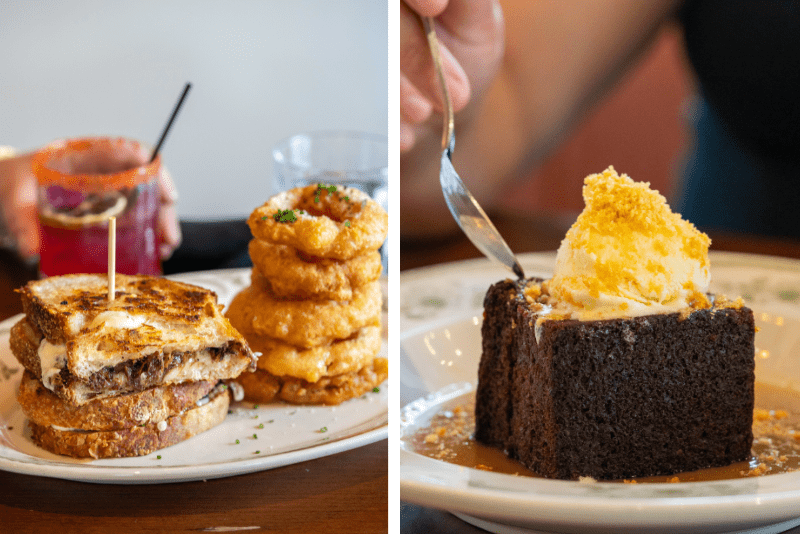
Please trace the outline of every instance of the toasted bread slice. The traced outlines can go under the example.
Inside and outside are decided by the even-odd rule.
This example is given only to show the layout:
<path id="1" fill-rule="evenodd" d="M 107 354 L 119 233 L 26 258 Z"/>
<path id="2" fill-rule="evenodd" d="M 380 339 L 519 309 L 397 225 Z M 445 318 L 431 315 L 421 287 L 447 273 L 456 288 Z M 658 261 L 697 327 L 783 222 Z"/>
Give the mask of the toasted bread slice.
<path id="1" fill-rule="evenodd" d="M 29 420 L 33 441 L 41 447 L 53 453 L 78 458 L 114 458 L 146 455 L 156 450 L 176 444 L 220 424 L 226 416 L 230 401 L 230 395 L 224 391 L 210 397 L 209 401 L 165 420 L 161 422 L 108 431 L 89 431 L 41 425 Z"/>
<path id="2" fill-rule="evenodd" d="M 197 381 L 161 387 L 154 387 L 141 392 L 90 401 L 82 405 L 73 404 L 63 400 L 47 389 L 43 385 L 31 372 L 26 370 L 23 374 L 18 392 L 17 399 L 24 413 L 30 420 L 39 425 L 97 431 L 118 430 L 127 427 L 161 422 L 188 409 L 193 407 L 213 390 L 215 386 L 214 381 Z"/>
<path id="3" fill-rule="evenodd" d="M 107 278 L 101 275 L 65 275 L 31 282 L 19 290 L 27 323 L 12 331 L 11 349 L 23 365 L 41 379 L 46 387 L 69 402 L 81 404 L 93 399 L 140 391 L 154 386 L 197 380 L 216 380 L 234 378 L 244 370 L 255 368 L 256 358 L 243 338 L 222 315 L 214 292 L 200 287 L 160 278 L 118 275 L 114 302 L 107 299 Z"/>
<path id="4" fill-rule="evenodd" d="M 214 292 L 201 287 L 157 277 L 116 275 L 115 299 L 111 302 L 107 297 L 107 278 L 103 275 L 82 274 L 58 276 L 30 282 L 20 290 L 23 308 L 31 323 L 36 326 L 52 345 L 66 345 L 67 364 L 73 374 L 81 378 L 88 378 L 99 370 L 133 360 L 141 359 L 155 351 L 191 353 L 210 347 L 220 348 L 230 344 L 247 345 L 238 333 L 222 315 Z"/>
<path id="5" fill-rule="evenodd" d="M 37 378 L 41 380 L 42 376 L 42 368 L 38 352 L 38 349 L 43 338 L 42 334 L 24 317 L 13 325 L 10 331 L 10 335 L 9 342 L 12 353 L 24 368 L 29 371 Z"/>

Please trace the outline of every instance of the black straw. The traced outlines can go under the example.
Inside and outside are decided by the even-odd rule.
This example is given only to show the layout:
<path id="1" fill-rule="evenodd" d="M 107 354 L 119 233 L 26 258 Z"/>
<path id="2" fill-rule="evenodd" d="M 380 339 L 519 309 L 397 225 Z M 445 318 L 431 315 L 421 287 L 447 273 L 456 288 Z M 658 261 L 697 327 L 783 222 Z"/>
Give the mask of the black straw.
<path id="1" fill-rule="evenodd" d="M 160 138 L 153 151 L 151 157 L 150 162 L 154 161 L 157 156 L 162 145 L 165 140 L 168 133 L 191 87 L 191 83 L 187 82 L 183 91 L 162 133 Z"/>

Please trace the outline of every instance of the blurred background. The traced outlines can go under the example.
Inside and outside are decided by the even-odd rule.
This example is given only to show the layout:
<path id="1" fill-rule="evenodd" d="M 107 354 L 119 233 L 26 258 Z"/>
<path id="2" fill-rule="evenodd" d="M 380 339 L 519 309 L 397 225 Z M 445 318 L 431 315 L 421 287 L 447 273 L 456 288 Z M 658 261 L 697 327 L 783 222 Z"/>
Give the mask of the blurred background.
<path id="1" fill-rule="evenodd" d="M 736 194 L 709 186 L 712 195 L 720 195 L 716 202 L 700 205 L 695 201 L 687 208 L 686 177 L 693 176 L 702 189 L 706 176 L 722 177 L 736 173 L 738 182 L 752 184 L 753 191 L 771 172 L 719 125 L 709 127 L 708 108 L 701 97 L 699 85 L 686 53 L 682 28 L 675 23 L 663 27 L 640 57 L 612 88 L 591 108 L 557 148 L 539 165 L 514 183 L 507 184 L 493 208 L 492 219 L 513 249 L 519 251 L 556 250 L 564 235 L 584 206 L 582 195 L 583 177 L 613 165 L 618 172 L 627 174 L 635 180 L 648 182 L 666 197 L 672 207 L 712 236 L 712 249 L 800 257 L 795 226 L 788 222 L 772 229 L 772 221 L 758 219 L 764 212 L 757 210 L 744 211 L 729 203 Z M 448 236 L 433 241 L 406 239 L 402 244 L 401 269 L 477 256 L 479 252 L 465 239 L 453 240 Z M 786 188 L 786 199 L 796 199 L 796 190 Z M 737 200 L 747 205 L 752 197 L 746 196 Z M 776 212 L 785 215 L 785 209 Z"/>
<path id="2" fill-rule="evenodd" d="M 505 239 L 518 251 L 555 250 L 585 205 L 582 196 L 583 178 L 613 165 L 618 172 L 627 174 L 637 181 L 646 181 L 665 196 L 672 207 L 677 208 L 682 176 L 694 143 L 694 126 L 698 98 L 698 87 L 684 50 L 682 30 L 676 25 L 667 25 L 662 29 L 642 56 L 599 102 L 591 108 L 557 148 L 537 167 L 504 189 L 492 215 L 494 224 L 502 226 Z M 402 243 L 401 269 L 481 255 L 472 244 L 463 239 L 454 242 L 446 238 L 433 243 L 407 241 Z M 729 245 L 727 237 L 717 235 L 717 242 Z"/>
<path id="3" fill-rule="evenodd" d="M 178 217 L 186 221 L 245 217 L 273 193 L 271 149 L 276 142 L 298 132 L 333 129 L 387 134 L 387 93 L 387 3 L 364 0 L 225 1 L 105 2 L 98 0 L 53 0 L 38 2 L 0 1 L 0 143 L 26 152 L 58 138 L 94 135 L 120 135 L 155 144 L 187 80 L 194 84 L 162 150 L 162 156 L 179 189 Z"/>
<path id="4" fill-rule="evenodd" d="M 571 225 L 584 206 L 582 195 L 583 178 L 613 165 L 618 172 L 627 174 L 637 181 L 647 181 L 673 204 L 676 200 L 679 176 L 683 174 L 687 156 L 691 149 L 697 87 L 683 49 L 683 37 L 678 26 L 666 26 L 641 59 L 585 118 L 563 144 L 528 178 L 504 193 L 503 205 L 514 214 L 533 210 L 560 219 L 566 228 Z"/>

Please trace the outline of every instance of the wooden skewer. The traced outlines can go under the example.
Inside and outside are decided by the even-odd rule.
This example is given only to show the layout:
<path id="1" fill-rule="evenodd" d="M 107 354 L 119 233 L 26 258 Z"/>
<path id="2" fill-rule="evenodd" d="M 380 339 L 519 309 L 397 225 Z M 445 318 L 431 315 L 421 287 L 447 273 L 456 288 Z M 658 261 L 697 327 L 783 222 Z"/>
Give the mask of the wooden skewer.
<path id="1" fill-rule="evenodd" d="M 115 297 L 115 284 L 116 242 L 116 217 L 109 217 L 108 253 L 108 302 L 114 301 Z"/>

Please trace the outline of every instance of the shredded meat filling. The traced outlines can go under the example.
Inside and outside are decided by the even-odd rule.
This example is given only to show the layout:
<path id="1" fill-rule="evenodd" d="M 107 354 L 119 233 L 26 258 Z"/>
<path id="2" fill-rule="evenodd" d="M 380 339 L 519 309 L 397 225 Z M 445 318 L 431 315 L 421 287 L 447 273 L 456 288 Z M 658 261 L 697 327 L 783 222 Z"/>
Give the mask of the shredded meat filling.
<path id="1" fill-rule="evenodd" d="M 68 389 L 75 384 L 80 384 L 95 394 L 113 392 L 128 392 L 141 391 L 153 386 L 162 384 L 167 373 L 180 366 L 195 353 L 178 351 L 169 353 L 155 352 L 137 360 L 122 362 L 114 366 L 106 367 L 96 372 L 89 379 L 81 379 L 72 374 L 67 367 L 62 368 L 58 375 L 53 377 L 52 383 L 55 390 Z M 220 347 L 213 347 L 205 349 L 213 361 L 220 361 L 228 355 L 238 353 L 241 349 L 240 343 L 231 341 Z"/>

